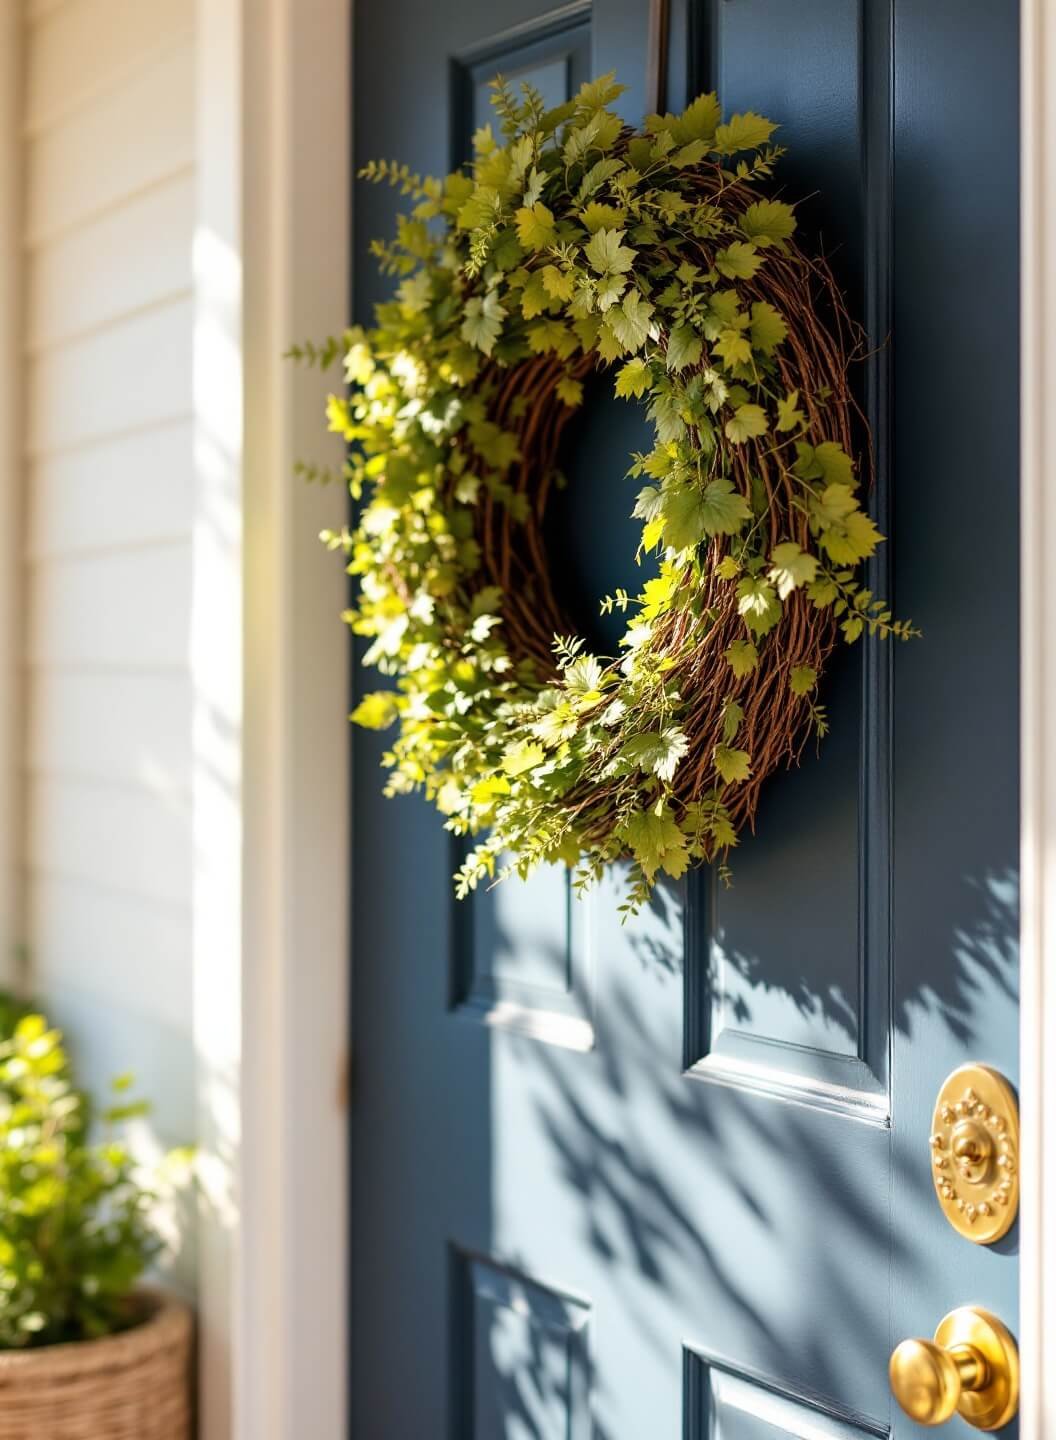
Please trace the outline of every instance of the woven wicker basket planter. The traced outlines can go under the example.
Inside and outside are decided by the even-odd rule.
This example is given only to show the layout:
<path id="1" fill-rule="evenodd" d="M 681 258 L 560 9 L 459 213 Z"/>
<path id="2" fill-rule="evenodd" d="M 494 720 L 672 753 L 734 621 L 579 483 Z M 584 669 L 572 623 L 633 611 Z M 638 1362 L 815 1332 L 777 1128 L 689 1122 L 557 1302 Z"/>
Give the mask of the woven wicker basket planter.
<path id="1" fill-rule="evenodd" d="M 189 1310 L 168 1298 L 147 1294 L 148 1318 L 136 1328 L 102 1339 L 0 1354 L 0 1440 L 190 1440 L 190 1356 L 192 1324 Z"/>

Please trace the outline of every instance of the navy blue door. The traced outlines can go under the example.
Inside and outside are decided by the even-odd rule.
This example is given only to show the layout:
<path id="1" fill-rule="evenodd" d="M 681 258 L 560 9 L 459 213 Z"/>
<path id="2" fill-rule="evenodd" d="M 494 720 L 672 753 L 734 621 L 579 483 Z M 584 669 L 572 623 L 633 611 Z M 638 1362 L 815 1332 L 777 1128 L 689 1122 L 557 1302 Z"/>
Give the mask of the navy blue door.
<path id="1" fill-rule="evenodd" d="M 826 681 L 832 736 L 763 795 L 757 835 L 733 854 L 730 890 L 699 873 L 621 929 L 615 879 L 578 903 L 560 870 L 458 904 L 451 896 L 455 854 L 434 813 L 416 800 L 384 801 L 375 737 L 354 736 L 354 948 L 351 1325 L 352 1432 L 356 1440 L 843 1440 L 918 1433 L 888 1397 L 887 1358 L 900 1338 L 928 1334 L 953 1305 L 978 1302 L 1016 1326 L 1016 1231 L 990 1250 L 958 1237 L 941 1217 L 930 1182 L 929 1120 L 946 1072 L 975 1059 L 1017 1076 L 1017 33 L 1015 5 L 964 0 L 675 0 L 668 105 L 716 87 L 728 111 L 755 109 L 782 123 L 783 186 L 826 251 L 878 347 L 861 374 L 879 457 L 873 511 L 890 539 L 874 577 L 925 635 L 897 652 L 877 642 L 845 655 Z M 593 73 L 618 70 L 626 119 L 639 122 L 645 102 L 646 0 L 578 0 L 549 11 L 542 0 L 364 0 L 356 6 L 354 139 L 357 161 L 390 156 L 439 174 L 464 154 L 494 74 L 531 79 L 553 104 Z M 551 522 L 555 555 L 591 629 L 595 597 L 634 579 L 628 452 L 646 448 L 642 416 L 598 388 L 568 446 L 569 485 Z M 399 197 L 363 186 L 356 191 L 354 283 L 359 318 L 387 291 L 367 251 L 370 237 L 388 232 Z"/>

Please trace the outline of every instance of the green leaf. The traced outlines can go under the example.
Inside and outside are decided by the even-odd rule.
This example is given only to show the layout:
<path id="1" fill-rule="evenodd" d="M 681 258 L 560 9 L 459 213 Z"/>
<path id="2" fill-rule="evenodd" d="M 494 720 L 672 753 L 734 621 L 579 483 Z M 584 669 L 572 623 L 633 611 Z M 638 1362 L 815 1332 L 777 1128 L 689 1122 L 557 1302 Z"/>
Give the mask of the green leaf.
<path id="1" fill-rule="evenodd" d="M 518 209 L 515 216 L 517 233 L 520 243 L 530 250 L 536 251 L 544 249 L 554 243 L 556 232 L 553 213 L 544 203 L 538 201 L 532 206 Z"/>
<path id="2" fill-rule="evenodd" d="M 731 481 L 725 476 L 720 476 L 705 485 L 702 497 L 702 522 L 705 530 L 709 535 L 734 534 L 740 530 L 745 522 L 751 518 L 751 509 L 744 497 L 735 489 Z"/>
<path id="3" fill-rule="evenodd" d="M 616 375 L 615 392 L 619 398 L 640 398 L 650 386 L 650 371 L 647 363 L 642 357 L 636 357 L 622 366 Z"/>
<path id="4" fill-rule="evenodd" d="M 547 294 L 551 299 L 559 301 L 567 301 L 571 299 L 574 290 L 575 280 L 574 275 L 563 273 L 556 265 L 547 264 L 540 273 L 543 286 Z"/>
<path id="5" fill-rule="evenodd" d="M 757 635 L 767 634 L 779 621 L 782 614 L 782 606 L 769 582 L 760 577 L 746 576 L 737 585 L 738 611 L 751 631 Z"/>
<path id="6" fill-rule="evenodd" d="M 697 139 L 709 141 L 713 140 L 717 126 L 721 118 L 721 107 L 716 94 L 712 92 L 698 96 L 683 112 L 678 121 L 676 129 L 678 139 L 685 141 Z"/>
<path id="7" fill-rule="evenodd" d="M 714 150 L 720 154 L 730 155 L 744 150 L 760 148 L 767 143 L 777 126 L 771 122 L 752 112 L 733 115 L 729 122 L 718 126 L 715 135 Z"/>
<path id="8" fill-rule="evenodd" d="M 776 244 L 788 238 L 794 233 L 796 226 L 794 211 L 790 205 L 774 200 L 764 200 L 751 204 L 739 219 L 740 229 L 758 245 L 765 247 Z"/>
<path id="9" fill-rule="evenodd" d="M 765 434 L 767 430 L 767 420 L 765 412 L 758 404 L 746 403 L 738 406 L 733 415 L 725 424 L 725 434 L 734 443 L 742 443 L 751 438 Z"/>
<path id="10" fill-rule="evenodd" d="M 822 530 L 819 539 L 821 545 L 836 564 L 855 564 L 873 554 L 877 546 L 884 538 L 868 515 L 859 510 L 854 510 L 846 516 L 842 522 Z"/>
<path id="11" fill-rule="evenodd" d="M 741 706 L 734 700 L 728 698 L 723 709 L 723 739 L 727 744 L 733 740 L 744 717 L 744 712 Z"/>
<path id="12" fill-rule="evenodd" d="M 564 670 L 563 677 L 565 689 L 581 698 L 595 695 L 601 690 L 604 679 L 603 667 L 596 657 L 589 655 L 584 655 L 579 657 Z"/>
<path id="13" fill-rule="evenodd" d="M 576 409 L 583 401 L 583 386 L 581 382 L 569 376 L 564 376 L 557 382 L 556 393 L 566 406 Z"/>
<path id="14" fill-rule="evenodd" d="M 815 580 L 818 564 L 814 556 L 803 551 L 797 542 L 789 541 L 777 545 L 771 553 L 771 568 L 768 573 L 768 578 L 776 587 L 780 599 L 784 600 L 798 587 Z"/>
<path id="15" fill-rule="evenodd" d="M 660 869 L 676 878 L 684 874 L 689 864 L 688 842 L 666 804 L 661 803 L 654 807 L 632 814 L 624 823 L 619 832 L 650 883 Z"/>
<path id="16" fill-rule="evenodd" d="M 397 697 L 393 691 L 381 691 L 366 694 L 349 717 L 352 722 L 364 728 L 375 730 L 387 729 L 398 717 L 400 712 Z"/>
<path id="17" fill-rule="evenodd" d="M 726 555 L 715 568 L 715 572 L 718 577 L 726 581 L 731 581 L 737 578 L 741 571 L 741 566 L 732 556 Z"/>
<path id="18" fill-rule="evenodd" d="M 715 747 L 713 754 L 714 767 L 724 782 L 733 783 L 747 780 L 751 773 L 750 756 L 748 752 L 722 744 Z"/>
<path id="19" fill-rule="evenodd" d="M 757 302 L 752 305 L 750 333 L 753 347 L 768 355 L 774 353 L 787 336 L 788 330 L 783 318 L 773 306 L 766 302 Z"/>
<path id="20" fill-rule="evenodd" d="M 759 653 L 756 647 L 751 641 L 742 640 L 731 643 L 724 653 L 724 657 L 732 670 L 736 678 L 742 678 L 753 670 L 758 663 Z"/>
<path id="21" fill-rule="evenodd" d="M 794 389 L 778 402 L 778 416 L 776 426 L 777 432 L 785 432 L 800 427 L 806 423 L 806 417 L 804 413 L 799 407 L 799 389 Z"/>
<path id="22" fill-rule="evenodd" d="M 731 369 L 739 364 L 747 364 L 751 359 L 751 342 L 740 330 L 729 328 L 721 332 L 714 348 L 716 352 Z"/>
<path id="23" fill-rule="evenodd" d="M 462 338 L 485 354 L 490 356 L 501 331 L 501 324 L 507 313 L 500 300 L 496 291 L 492 290 L 485 295 L 473 297 L 466 302 L 463 319 L 460 331 Z"/>
<path id="24" fill-rule="evenodd" d="M 794 468 L 796 474 L 805 479 L 822 479 L 828 484 L 839 484 L 853 489 L 855 482 L 853 461 L 837 442 L 827 441 L 815 447 L 804 441 L 799 441 L 796 445 L 798 458 Z"/>
<path id="25" fill-rule="evenodd" d="M 653 773 L 667 783 L 671 783 L 679 761 L 688 753 L 689 745 L 687 738 L 677 727 L 670 727 L 662 732 L 649 731 L 633 737 L 625 743 L 620 752 L 620 756 L 644 771 Z"/>
<path id="26" fill-rule="evenodd" d="M 665 545 L 679 551 L 689 549 L 701 542 L 707 532 L 704 520 L 704 497 L 702 492 L 694 486 L 674 487 L 664 492 L 663 500 L 663 540 Z"/>
<path id="27" fill-rule="evenodd" d="M 605 324 L 626 351 L 632 351 L 640 348 L 649 336 L 654 306 L 643 299 L 638 289 L 633 289 L 625 297 L 621 306 L 614 307 L 606 315 Z"/>
<path id="28" fill-rule="evenodd" d="M 682 169 L 696 166 L 708 152 L 710 146 L 704 139 L 696 139 L 685 144 L 676 150 L 670 157 L 670 163 L 674 168 Z"/>
<path id="29" fill-rule="evenodd" d="M 667 346 L 666 361 L 668 369 L 679 371 L 698 362 L 702 353 L 702 340 L 689 325 L 677 325 L 670 333 Z"/>
<path id="30" fill-rule="evenodd" d="M 727 278 L 751 279 L 762 263 L 763 257 L 757 253 L 755 245 L 746 241 L 735 241 L 728 247 L 717 254 L 715 258 L 715 268 Z"/>
<path id="31" fill-rule="evenodd" d="M 584 253 L 591 267 L 599 274 L 622 274 L 632 270 L 636 257 L 636 251 L 622 244 L 625 232 L 621 229 L 602 228 L 598 230 L 584 248 Z"/>
<path id="32" fill-rule="evenodd" d="M 521 293 L 521 307 L 523 316 L 527 320 L 533 319 L 547 310 L 551 302 L 551 298 L 547 290 L 541 272 L 533 272 L 529 277 Z"/>
<path id="33" fill-rule="evenodd" d="M 614 157 L 605 157 L 594 163 L 583 176 L 576 197 L 577 201 L 582 204 L 611 178 L 624 169 L 624 162 Z M 589 229 L 597 228 L 588 226 Z"/>
<path id="34" fill-rule="evenodd" d="M 750 639 L 737 639 L 723 651 L 726 663 L 739 680 L 752 672 L 759 663 L 759 652 L 752 643 Z"/>
<path id="35" fill-rule="evenodd" d="M 503 754 L 502 767 L 506 774 L 513 779 L 529 772 L 545 761 L 545 751 L 541 745 L 524 739 L 507 746 Z"/>
<path id="36" fill-rule="evenodd" d="M 810 666 L 800 665 L 792 668 L 789 675 L 789 682 L 791 690 L 798 696 L 803 696 L 815 688 L 817 680 L 817 671 Z"/>
<path id="37" fill-rule="evenodd" d="M 623 224 L 627 213 L 623 208 L 600 202 L 592 201 L 583 208 L 579 215 L 580 221 L 592 235 L 602 228 L 616 228 Z"/>
<path id="38" fill-rule="evenodd" d="M 835 583 L 827 577 L 820 577 L 807 587 L 807 596 L 818 609 L 824 608 L 832 604 L 838 597 L 839 592 Z"/>
<path id="39" fill-rule="evenodd" d="M 809 502 L 809 512 L 814 525 L 822 528 L 842 524 L 848 515 L 856 510 L 858 502 L 852 490 L 847 485 L 833 484 L 827 487 L 821 496 L 811 495 Z"/>

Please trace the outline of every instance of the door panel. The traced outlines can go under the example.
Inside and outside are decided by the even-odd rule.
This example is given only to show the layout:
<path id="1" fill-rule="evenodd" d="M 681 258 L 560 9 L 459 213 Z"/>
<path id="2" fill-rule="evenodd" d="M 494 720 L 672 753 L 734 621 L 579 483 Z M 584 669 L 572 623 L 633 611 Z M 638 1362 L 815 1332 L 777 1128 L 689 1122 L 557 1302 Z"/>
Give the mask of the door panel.
<path id="1" fill-rule="evenodd" d="M 1016 1323 L 1016 1231 L 992 1251 L 970 1245 L 945 1226 L 931 1189 L 928 1137 L 932 1101 L 948 1069 L 975 1058 L 1016 1077 L 1017 628 L 1016 37 L 1014 10 L 973 0 L 685 0 L 672 6 L 669 103 L 717 86 L 728 112 L 754 108 L 782 123 L 781 184 L 832 263 L 871 340 L 856 379 L 874 434 L 876 479 L 870 507 L 888 535 L 871 579 L 924 628 L 924 639 L 899 649 L 870 643 L 839 658 L 825 684 L 832 735 L 763 793 L 758 832 L 734 853 L 730 889 L 705 872 L 659 890 L 649 911 L 621 927 L 618 872 L 580 902 L 558 868 L 458 903 L 450 886 L 458 857 L 435 815 L 417 800 L 383 801 L 377 737 L 354 736 L 354 1040 L 351 1431 L 358 1438 L 450 1435 L 456 1440 L 781 1440 L 917 1434 L 887 1394 L 887 1354 L 904 1335 L 929 1333 L 953 1304 L 981 1302 Z M 548 9 L 542 0 L 388 0 L 356 9 L 356 161 L 390 155 L 437 174 L 464 156 L 494 73 L 533 80 L 553 102 L 611 67 L 630 85 L 621 113 L 637 124 L 645 98 L 646 0 L 598 0 Z M 598 595 L 637 581 L 627 456 L 647 443 L 643 417 L 598 380 L 561 460 L 570 481 L 549 516 L 552 560 L 583 632 L 613 644 L 591 611 Z M 377 188 L 356 192 L 354 281 L 358 319 L 386 292 L 367 253 L 370 237 L 388 232 L 398 200 Z"/>

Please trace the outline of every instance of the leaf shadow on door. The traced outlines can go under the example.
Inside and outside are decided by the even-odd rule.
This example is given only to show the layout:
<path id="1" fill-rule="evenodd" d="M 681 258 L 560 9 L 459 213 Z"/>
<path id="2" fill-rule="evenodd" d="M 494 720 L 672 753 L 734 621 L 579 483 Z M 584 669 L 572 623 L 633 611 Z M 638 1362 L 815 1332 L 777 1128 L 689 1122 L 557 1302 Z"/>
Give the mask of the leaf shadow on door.
<path id="1" fill-rule="evenodd" d="M 491 1061 L 500 1089 L 508 1077 L 530 1099 L 508 1144 L 530 1155 L 542 1196 L 548 1185 L 562 1191 L 553 1212 L 593 1257 L 598 1312 L 622 1311 L 653 1366 L 671 1366 L 685 1335 L 672 1332 L 672 1316 L 689 1317 L 690 1338 L 726 1354 L 745 1357 L 759 1372 L 848 1404 L 863 1392 L 863 1374 L 871 1375 L 873 1415 L 886 1415 L 886 1393 L 875 1390 L 875 1357 L 890 1344 L 886 1309 L 875 1297 L 886 1290 L 887 1267 L 917 1265 L 913 1242 L 892 1229 L 886 1165 L 887 1130 L 698 1080 L 683 1073 L 681 1062 L 685 894 L 675 886 L 657 892 L 650 914 L 628 930 L 606 929 L 597 955 L 596 1048 L 588 1057 L 511 1035 Z M 905 1035 L 943 1030 L 956 1049 L 979 1034 L 986 1009 L 999 997 L 1014 1006 L 1018 905 L 1015 871 L 1006 868 L 937 888 L 950 922 L 940 963 L 917 966 L 895 994 L 891 1021 Z M 774 956 L 729 951 L 723 961 L 737 974 L 736 1013 L 745 1026 L 763 1014 L 782 1016 L 774 997 L 813 1024 L 818 1017 L 853 1039 L 845 996 L 820 991 Z M 503 1253 L 532 1274 L 540 1258 L 503 1233 L 503 1180 L 492 1200 Z M 900 1193 L 931 1204 L 927 1168 L 909 1167 L 896 1175 Z M 781 1323 L 794 1296 L 795 1325 Z M 603 943 L 624 935 L 623 953 Z M 607 1395 L 601 1385 L 597 1402 L 604 1415 Z"/>

